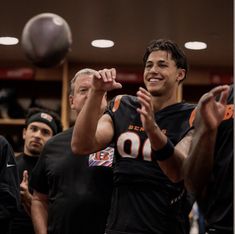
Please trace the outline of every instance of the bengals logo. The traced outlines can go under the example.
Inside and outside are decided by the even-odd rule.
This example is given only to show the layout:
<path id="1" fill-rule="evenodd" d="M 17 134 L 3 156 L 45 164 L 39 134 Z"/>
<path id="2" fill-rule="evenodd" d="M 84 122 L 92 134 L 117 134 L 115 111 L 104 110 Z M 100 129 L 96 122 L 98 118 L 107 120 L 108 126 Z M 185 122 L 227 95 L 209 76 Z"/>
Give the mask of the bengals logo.
<path id="1" fill-rule="evenodd" d="M 109 152 L 105 152 L 103 153 L 99 151 L 100 152 L 95 153 L 94 160 L 109 160 L 110 159 Z"/>
<path id="2" fill-rule="evenodd" d="M 89 166 L 102 166 L 111 167 L 113 162 L 114 152 L 114 148 L 112 147 L 107 147 L 107 148 L 98 152 L 94 153 L 90 155 L 89 156 Z"/>
<path id="3" fill-rule="evenodd" d="M 234 118 L 234 105 L 232 104 L 230 104 L 226 106 L 226 108 L 223 120 L 227 120 L 233 118 Z M 191 128 L 193 125 L 193 124 L 196 114 L 196 109 L 194 109 L 191 114 L 189 121 Z"/>

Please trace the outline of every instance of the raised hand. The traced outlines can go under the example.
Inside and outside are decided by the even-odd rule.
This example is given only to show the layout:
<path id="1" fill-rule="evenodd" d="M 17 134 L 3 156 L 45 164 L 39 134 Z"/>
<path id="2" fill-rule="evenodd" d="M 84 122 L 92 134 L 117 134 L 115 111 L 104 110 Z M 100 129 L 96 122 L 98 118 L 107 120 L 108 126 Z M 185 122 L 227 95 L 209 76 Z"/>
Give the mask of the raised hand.
<path id="1" fill-rule="evenodd" d="M 112 68 L 110 69 L 105 69 L 97 71 L 98 72 L 94 75 L 93 84 L 93 88 L 98 91 L 110 91 L 114 89 L 118 89 L 122 88 L 122 85 L 120 83 L 116 82 L 116 69 Z"/>
<path id="2" fill-rule="evenodd" d="M 26 170 L 24 170 L 23 174 L 23 178 L 21 183 L 20 186 L 20 192 L 22 204 L 26 212 L 30 215 L 31 215 L 31 207 L 32 195 L 30 194 L 28 184 L 29 184 L 28 179 L 29 181 L 28 171 Z"/>
<path id="3" fill-rule="evenodd" d="M 27 200 L 29 196 L 28 179 L 28 171 L 26 170 L 24 170 L 23 174 L 23 178 L 21 183 L 20 186 L 20 192 L 22 201 L 23 201 Z"/>
<path id="4" fill-rule="evenodd" d="M 223 85 L 225 86 L 219 86 L 213 89 L 209 92 L 203 95 L 199 101 L 196 114 L 195 123 L 195 127 L 198 128 L 205 130 L 215 130 L 223 120 L 226 109 L 226 105 L 229 91 L 229 86 L 227 85 Z M 218 102 L 215 98 L 220 95 Z"/>
<path id="5" fill-rule="evenodd" d="M 151 101 L 151 95 L 148 91 L 141 87 L 140 87 L 138 92 L 137 93 L 137 97 L 141 105 L 141 108 L 139 108 L 138 107 L 137 112 L 140 113 L 141 121 L 144 128 L 147 133 L 155 128 L 153 127 L 156 126 L 153 109 Z"/>

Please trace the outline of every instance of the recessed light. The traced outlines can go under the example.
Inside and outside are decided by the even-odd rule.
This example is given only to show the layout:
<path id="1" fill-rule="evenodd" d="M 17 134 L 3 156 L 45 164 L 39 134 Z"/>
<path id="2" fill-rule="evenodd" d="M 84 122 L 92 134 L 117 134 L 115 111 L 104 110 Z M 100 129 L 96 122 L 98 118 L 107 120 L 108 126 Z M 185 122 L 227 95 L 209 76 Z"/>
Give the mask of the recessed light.
<path id="1" fill-rule="evenodd" d="M 207 44 L 203 42 L 195 41 L 189 41 L 191 42 L 186 42 L 184 46 L 188 49 L 195 50 L 200 50 L 205 49 L 207 48 Z"/>
<path id="2" fill-rule="evenodd" d="M 19 40 L 17 38 L 13 37 L 0 37 L 0 44 L 3 45 L 13 45 L 18 44 Z"/>
<path id="3" fill-rule="evenodd" d="M 93 40 L 91 43 L 92 46 L 100 48 L 109 48 L 114 46 L 114 42 L 110 40 L 102 39 L 96 39 L 98 40 Z"/>

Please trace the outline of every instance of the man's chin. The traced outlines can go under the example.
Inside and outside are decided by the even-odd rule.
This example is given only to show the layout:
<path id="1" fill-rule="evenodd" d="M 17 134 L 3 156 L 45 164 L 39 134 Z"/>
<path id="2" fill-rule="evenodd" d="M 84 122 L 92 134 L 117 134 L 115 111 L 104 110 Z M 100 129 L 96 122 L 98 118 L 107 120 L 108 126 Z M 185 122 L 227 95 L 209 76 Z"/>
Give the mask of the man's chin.
<path id="1" fill-rule="evenodd" d="M 41 149 L 37 148 L 32 148 L 31 147 L 30 152 L 32 156 L 36 156 L 36 157 L 40 155 L 41 151 Z"/>
<path id="2" fill-rule="evenodd" d="M 161 92 L 160 88 L 155 86 L 156 87 L 151 86 L 153 87 L 149 86 L 147 89 L 149 93 L 153 96 L 161 96 Z"/>
<path id="3" fill-rule="evenodd" d="M 158 90 L 149 90 L 149 92 L 153 97 L 157 97 L 162 96 L 161 92 Z"/>

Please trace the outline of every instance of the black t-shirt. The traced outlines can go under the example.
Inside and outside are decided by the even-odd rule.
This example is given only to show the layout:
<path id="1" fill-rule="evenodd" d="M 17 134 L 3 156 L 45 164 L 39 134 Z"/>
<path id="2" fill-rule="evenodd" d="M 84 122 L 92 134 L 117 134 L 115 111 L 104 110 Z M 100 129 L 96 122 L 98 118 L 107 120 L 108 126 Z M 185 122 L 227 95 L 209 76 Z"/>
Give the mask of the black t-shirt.
<path id="1" fill-rule="evenodd" d="M 38 192 L 48 195 L 49 202 L 48 215 L 48 234 L 103 234 L 105 229 L 106 222 L 109 209 L 113 184 L 112 162 L 114 149 L 110 147 L 100 152 L 86 156 L 76 156 L 72 154 L 71 145 L 72 129 L 68 129 L 49 140 L 46 144 L 41 155 L 37 165 L 33 172 L 30 183 L 33 188 Z"/>
<path id="2" fill-rule="evenodd" d="M 22 205 L 21 206 L 19 212 L 18 211 L 12 222 L 11 229 L 11 234 L 16 234 L 20 233 L 29 234 L 34 234 L 34 230 L 31 218 L 27 213 Z M 32 172 L 32 171 L 36 164 L 38 160 L 38 158 L 37 156 L 33 157 L 22 153 L 16 157 L 16 162 L 17 164 L 20 181 L 21 182 L 23 178 L 23 174 L 24 170 L 28 170 L 29 180 Z M 29 186 L 29 190 L 32 194 L 32 190 Z"/>
<path id="3" fill-rule="evenodd" d="M 212 174 L 210 178 L 204 198 L 198 201 L 200 209 L 203 213 L 207 223 L 209 227 L 216 228 L 220 230 L 233 230 L 233 202 L 234 198 L 233 191 L 233 187 L 234 183 L 233 180 L 234 152 L 233 148 L 234 138 L 234 127 L 233 122 L 234 116 L 233 91 L 234 93 L 233 86 L 231 86 L 230 94 L 228 98 L 227 107 L 223 122 L 221 124 L 218 129 L 217 136 L 216 147 L 215 145 L 214 164 Z"/>
<path id="4" fill-rule="evenodd" d="M 136 97 L 126 96 L 119 96 L 110 102 L 110 105 L 106 112 L 110 115 L 113 121 L 115 134 L 113 139 L 115 146 L 114 182 L 115 184 L 111 206 L 111 210 L 108 221 L 106 233 L 143 233 L 152 233 L 156 234 L 177 233 L 181 234 L 186 233 L 186 227 L 188 212 L 185 211 L 187 206 L 186 193 L 183 185 L 183 181 L 179 183 L 172 183 L 162 171 L 156 162 L 153 162 L 151 156 L 151 147 L 150 142 L 142 126 L 140 116 L 136 110 L 140 105 Z M 174 144 L 178 143 L 190 127 L 189 121 L 191 113 L 194 108 L 194 105 L 183 103 L 177 103 L 163 109 L 155 114 L 156 121 L 160 128 Z"/>
<path id="5" fill-rule="evenodd" d="M 19 179 L 16 162 L 15 161 L 14 153 L 11 146 L 3 136 L 0 136 L 0 233 L 8 233 L 9 222 L 15 214 L 19 208 L 20 202 L 19 183 Z"/>

